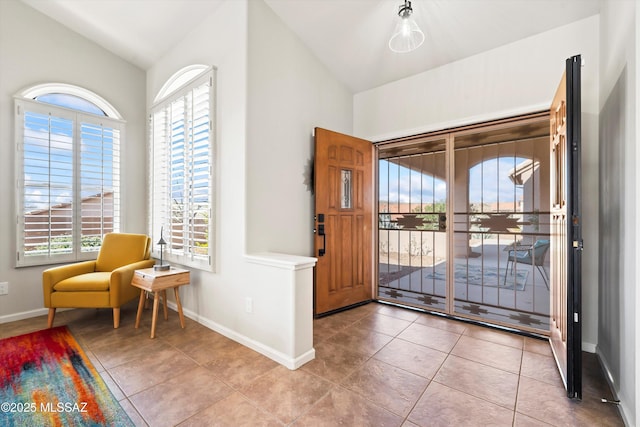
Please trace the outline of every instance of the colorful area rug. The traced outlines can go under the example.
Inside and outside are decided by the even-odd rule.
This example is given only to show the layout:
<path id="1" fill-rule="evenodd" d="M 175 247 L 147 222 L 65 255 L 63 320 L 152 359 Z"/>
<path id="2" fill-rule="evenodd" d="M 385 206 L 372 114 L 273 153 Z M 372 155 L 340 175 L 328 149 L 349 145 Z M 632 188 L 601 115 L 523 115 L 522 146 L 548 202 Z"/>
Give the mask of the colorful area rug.
<path id="1" fill-rule="evenodd" d="M 32 333 L 0 340 L 0 426 L 16 426 L 133 426 L 132 422 L 119 404 L 65 325 Z"/>

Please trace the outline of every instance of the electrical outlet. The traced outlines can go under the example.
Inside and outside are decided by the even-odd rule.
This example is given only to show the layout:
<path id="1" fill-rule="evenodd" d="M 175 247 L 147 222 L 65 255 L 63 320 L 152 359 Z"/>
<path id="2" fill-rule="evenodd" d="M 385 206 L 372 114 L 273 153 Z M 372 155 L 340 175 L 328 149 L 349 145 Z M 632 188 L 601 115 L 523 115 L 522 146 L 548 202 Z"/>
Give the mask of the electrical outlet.
<path id="1" fill-rule="evenodd" d="M 253 305 L 252 298 L 248 297 L 246 298 L 245 299 L 245 311 L 248 313 L 252 313 L 253 311 Z"/>
<path id="2" fill-rule="evenodd" d="M 9 292 L 9 282 L 0 282 L 0 295 L 7 295 Z"/>

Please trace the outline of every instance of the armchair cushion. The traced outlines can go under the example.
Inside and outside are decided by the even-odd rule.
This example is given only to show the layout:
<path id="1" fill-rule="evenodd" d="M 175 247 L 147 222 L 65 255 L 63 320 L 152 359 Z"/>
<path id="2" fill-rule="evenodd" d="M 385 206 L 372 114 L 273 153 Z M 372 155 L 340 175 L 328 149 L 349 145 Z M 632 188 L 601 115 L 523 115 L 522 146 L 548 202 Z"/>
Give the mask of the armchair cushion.
<path id="1" fill-rule="evenodd" d="M 110 233 L 105 235 L 102 244 L 96 263 L 95 271 L 110 272 L 120 267 L 142 260 L 149 258 L 150 244 L 150 240 L 146 235 L 122 233 Z"/>
<path id="2" fill-rule="evenodd" d="M 53 289 L 58 292 L 89 291 L 105 291 L 109 289 L 111 272 L 95 272 L 83 274 L 60 281 L 53 286 Z"/>

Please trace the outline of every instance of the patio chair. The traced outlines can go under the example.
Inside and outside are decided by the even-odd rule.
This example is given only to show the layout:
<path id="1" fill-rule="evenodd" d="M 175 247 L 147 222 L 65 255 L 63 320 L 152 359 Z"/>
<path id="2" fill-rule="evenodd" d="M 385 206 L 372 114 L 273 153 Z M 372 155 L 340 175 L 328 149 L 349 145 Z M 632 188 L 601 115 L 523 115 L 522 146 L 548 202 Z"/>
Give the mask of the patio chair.
<path id="1" fill-rule="evenodd" d="M 508 256 L 506 269 L 505 271 L 504 284 L 506 284 L 506 279 L 510 264 L 511 262 L 511 274 L 514 274 L 516 263 L 527 264 L 535 267 L 540 271 L 546 286 L 549 290 L 548 278 L 549 279 L 548 275 L 544 267 L 544 262 L 548 251 L 550 247 L 550 241 L 545 239 L 539 239 L 532 245 L 521 246 L 521 245 L 516 246 L 512 249 L 508 250 Z"/>

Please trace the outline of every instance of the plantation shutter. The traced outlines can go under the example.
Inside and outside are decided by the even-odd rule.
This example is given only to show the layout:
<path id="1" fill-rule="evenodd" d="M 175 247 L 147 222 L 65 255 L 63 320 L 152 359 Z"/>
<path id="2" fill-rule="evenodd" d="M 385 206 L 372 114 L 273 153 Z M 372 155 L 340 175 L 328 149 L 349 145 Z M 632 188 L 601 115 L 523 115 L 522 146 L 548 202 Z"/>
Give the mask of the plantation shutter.
<path id="1" fill-rule="evenodd" d="M 210 243 L 212 207 L 212 157 L 213 153 L 212 134 L 212 112 L 213 74 L 209 71 L 160 104 L 152 109 L 151 122 L 153 174 L 151 207 L 152 211 L 152 234 L 154 242 L 158 241 L 161 233 L 167 244 L 164 249 L 164 255 L 167 260 L 197 267 L 211 267 Z M 159 256 L 157 244 L 154 248 L 154 256 Z"/>
<path id="2" fill-rule="evenodd" d="M 119 145 L 123 126 L 120 121 L 107 118 L 86 115 L 64 108 L 28 100 L 16 100 L 16 135 L 19 157 L 17 164 L 18 204 L 17 265 L 23 266 L 75 261 L 94 258 L 100 247 L 103 234 L 112 231 L 119 231 L 119 207 L 120 191 L 119 168 Z"/>
<path id="3" fill-rule="evenodd" d="M 88 117 L 82 117 L 80 128 L 81 149 L 80 154 L 80 197 L 82 201 L 81 226 L 81 251 L 86 252 L 95 251 L 100 245 L 102 236 L 107 233 L 119 230 L 120 196 L 119 198 L 120 178 L 119 172 L 120 166 L 120 131 L 114 128 L 107 123 Z"/>
<path id="4" fill-rule="evenodd" d="M 19 222 L 23 232 L 19 234 L 21 240 L 19 248 L 23 259 L 28 256 L 43 260 L 51 260 L 58 258 L 65 260 L 73 260 L 73 249 L 72 232 L 74 225 L 73 181 L 70 172 L 73 168 L 74 160 L 73 140 L 74 128 L 73 114 L 52 111 L 48 108 L 35 105 L 28 111 L 22 110 L 20 128 L 22 132 L 22 158 L 21 167 L 24 173 L 21 191 L 21 199 L 22 215 Z"/>

